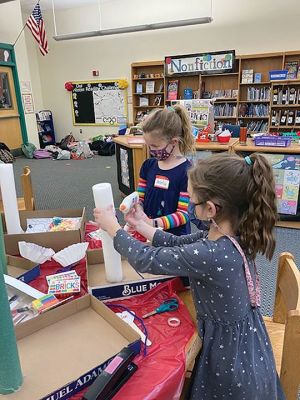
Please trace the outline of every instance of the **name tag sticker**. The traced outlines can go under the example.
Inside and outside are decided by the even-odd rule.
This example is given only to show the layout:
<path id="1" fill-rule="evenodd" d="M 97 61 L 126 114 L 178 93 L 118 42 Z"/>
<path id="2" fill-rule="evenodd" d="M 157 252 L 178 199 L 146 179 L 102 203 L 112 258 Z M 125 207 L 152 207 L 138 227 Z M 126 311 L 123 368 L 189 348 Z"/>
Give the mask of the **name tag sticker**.
<path id="1" fill-rule="evenodd" d="M 156 175 L 155 184 L 154 182 L 154 187 L 167 190 L 169 187 L 169 183 L 170 183 L 168 178 L 164 176 L 158 175 Z"/>

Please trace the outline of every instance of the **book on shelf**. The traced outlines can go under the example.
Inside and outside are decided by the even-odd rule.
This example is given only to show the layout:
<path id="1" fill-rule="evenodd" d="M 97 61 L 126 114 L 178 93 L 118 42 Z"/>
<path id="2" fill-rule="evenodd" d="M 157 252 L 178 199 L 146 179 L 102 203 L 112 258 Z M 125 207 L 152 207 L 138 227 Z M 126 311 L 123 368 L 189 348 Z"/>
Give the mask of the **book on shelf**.
<path id="1" fill-rule="evenodd" d="M 139 106 L 149 106 L 149 98 L 147 97 L 139 97 Z"/>
<path id="2" fill-rule="evenodd" d="M 285 125 L 287 124 L 288 110 L 281 110 L 280 115 L 280 125 Z"/>
<path id="3" fill-rule="evenodd" d="M 164 87 L 163 83 L 160 83 L 158 90 L 158 92 L 163 92 Z"/>
<path id="4" fill-rule="evenodd" d="M 250 70 L 246 69 L 248 70 L 242 70 L 242 82 L 240 83 L 253 83 L 253 69 L 248 69 Z"/>
<path id="5" fill-rule="evenodd" d="M 142 83 L 138 82 L 136 84 L 136 93 L 143 93 L 143 87 Z"/>
<path id="6" fill-rule="evenodd" d="M 285 69 L 288 71 L 286 79 L 290 80 L 293 79 L 297 79 L 298 69 L 298 61 L 289 61 L 285 62 Z"/>
<path id="7" fill-rule="evenodd" d="M 300 88 L 299 88 L 297 93 L 297 97 L 296 104 L 300 104 Z"/>
<path id="8" fill-rule="evenodd" d="M 273 91 L 272 100 L 274 105 L 278 104 L 278 96 L 279 92 L 277 87 L 275 87 Z"/>
<path id="9" fill-rule="evenodd" d="M 168 82 L 167 93 L 167 100 L 177 100 L 178 95 L 178 91 L 179 81 L 177 80 L 171 80 Z"/>
<path id="10" fill-rule="evenodd" d="M 260 73 L 255 73 L 254 76 L 254 83 L 261 83 L 262 79 L 262 74 Z"/>
<path id="11" fill-rule="evenodd" d="M 237 99 L 238 97 L 238 89 L 232 89 L 232 98 Z"/>
<path id="12" fill-rule="evenodd" d="M 295 125 L 300 125 L 300 110 L 298 110 L 296 111 L 295 120 Z"/>
<path id="13" fill-rule="evenodd" d="M 155 81 L 147 81 L 146 84 L 146 93 L 154 93 L 155 91 Z"/>
<path id="14" fill-rule="evenodd" d="M 294 87 L 290 87 L 289 89 L 288 100 L 288 104 L 296 104 L 297 94 L 297 92 L 295 88 Z"/>
<path id="15" fill-rule="evenodd" d="M 227 89 L 223 92 L 225 92 L 224 95 L 225 93 L 224 97 L 227 98 L 231 98 L 232 96 L 232 90 L 231 89 Z"/>
<path id="16" fill-rule="evenodd" d="M 155 106 L 159 106 L 161 105 L 162 97 L 161 95 L 157 95 L 154 100 L 154 101 L 153 105 Z"/>
<path id="17" fill-rule="evenodd" d="M 289 110 L 288 113 L 287 121 L 287 125 L 292 125 L 294 124 L 294 120 L 295 114 L 293 110 Z"/>
<path id="18" fill-rule="evenodd" d="M 269 101 L 270 99 L 270 88 L 268 87 L 248 87 L 247 92 L 247 100 L 250 101 L 261 101 L 259 100 Z"/>

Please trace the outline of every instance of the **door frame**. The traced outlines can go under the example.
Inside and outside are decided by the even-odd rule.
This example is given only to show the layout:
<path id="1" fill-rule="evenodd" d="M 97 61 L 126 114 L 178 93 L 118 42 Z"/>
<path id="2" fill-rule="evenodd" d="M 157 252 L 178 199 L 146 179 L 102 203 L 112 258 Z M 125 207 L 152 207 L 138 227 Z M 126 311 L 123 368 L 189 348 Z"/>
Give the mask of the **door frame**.
<path id="1" fill-rule="evenodd" d="M 11 57 L 11 61 L 3 62 L 5 61 L 0 61 L 0 66 L 11 67 L 15 89 L 16 98 L 19 116 L 20 125 L 23 144 L 28 144 L 28 138 L 24 111 L 22 101 L 20 86 L 17 69 L 15 53 L 13 45 L 2 43 L 0 43 L 0 49 L 9 50 Z"/>

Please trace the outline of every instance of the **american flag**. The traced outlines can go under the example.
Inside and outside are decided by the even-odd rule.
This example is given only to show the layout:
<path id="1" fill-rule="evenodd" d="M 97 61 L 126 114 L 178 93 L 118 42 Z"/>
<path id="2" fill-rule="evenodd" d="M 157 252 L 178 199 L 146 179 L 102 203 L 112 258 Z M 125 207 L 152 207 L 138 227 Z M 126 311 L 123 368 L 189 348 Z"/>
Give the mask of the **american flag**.
<path id="1" fill-rule="evenodd" d="M 44 22 L 42 16 L 40 7 L 39 3 L 37 3 L 32 13 L 28 19 L 26 23 L 26 24 L 32 33 L 37 42 L 38 42 L 40 51 L 42 55 L 46 55 L 48 52 L 48 43 L 45 30 Z"/>

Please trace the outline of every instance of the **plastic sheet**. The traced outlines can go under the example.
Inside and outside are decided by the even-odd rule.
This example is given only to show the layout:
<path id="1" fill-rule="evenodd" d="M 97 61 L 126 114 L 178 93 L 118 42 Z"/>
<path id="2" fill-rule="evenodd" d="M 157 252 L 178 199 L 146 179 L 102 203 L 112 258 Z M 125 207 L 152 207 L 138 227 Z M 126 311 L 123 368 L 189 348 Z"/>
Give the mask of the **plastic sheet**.
<path id="1" fill-rule="evenodd" d="M 177 297 L 180 306 L 178 310 L 154 315 L 144 320 L 152 346 L 148 347 L 146 357 L 142 353 L 133 360 L 138 365 L 138 369 L 130 379 L 114 397 L 114 400 L 179 400 L 183 384 L 185 372 L 185 347 L 195 332 L 195 328 L 187 309 L 182 301 L 176 294 L 176 292 L 185 290 L 179 278 L 174 279 L 163 283 L 143 294 L 122 300 L 116 300 L 109 303 L 122 305 L 135 312 L 140 317 L 158 307 L 163 300 L 172 297 Z M 181 323 L 179 327 L 170 327 L 167 323 L 168 317 L 176 317 L 180 319 Z M 71 400 L 79 400 L 82 396 L 86 389 L 72 397 Z M 137 320 L 134 321 L 141 329 L 143 329 Z M 113 307 L 113 311 L 118 312 L 117 308 Z"/>

